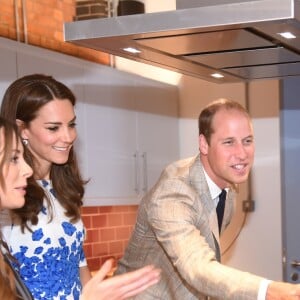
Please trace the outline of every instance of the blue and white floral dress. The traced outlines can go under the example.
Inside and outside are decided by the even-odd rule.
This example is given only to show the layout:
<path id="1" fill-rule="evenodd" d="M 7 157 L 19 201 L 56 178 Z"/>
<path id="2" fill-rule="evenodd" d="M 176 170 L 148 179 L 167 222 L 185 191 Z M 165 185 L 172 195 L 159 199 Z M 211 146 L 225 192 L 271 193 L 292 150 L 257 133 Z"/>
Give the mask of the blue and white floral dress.
<path id="1" fill-rule="evenodd" d="M 37 225 L 31 225 L 32 233 L 26 229 L 24 233 L 22 233 L 19 226 L 10 222 L 10 224 L 6 223 L 2 228 L 3 235 L 10 248 L 12 255 L 19 261 L 19 266 L 16 266 L 20 273 L 23 280 L 35 299 L 57 299 L 61 300 L 68 299 L 79 299 L 81 291 L 81 286 L 79 268 L 87 265 L 83 250 L 84 234 L 84 227 L 81 219 L 75 223 L 71 223 L 69 218 L 65 216 L 63 208 L 55 197 L 50 181 L 42 180 L 38 182 L 49 192 L 53 207 L 53 220 L 49 223 L 48 209 L 45 204 L 38 216 L 39 220 Z"/>

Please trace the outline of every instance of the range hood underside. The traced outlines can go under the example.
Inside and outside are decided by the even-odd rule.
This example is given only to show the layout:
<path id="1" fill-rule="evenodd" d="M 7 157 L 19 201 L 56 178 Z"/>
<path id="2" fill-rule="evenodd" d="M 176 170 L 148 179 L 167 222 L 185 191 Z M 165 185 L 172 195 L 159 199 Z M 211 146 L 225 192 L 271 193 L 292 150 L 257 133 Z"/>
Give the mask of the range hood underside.
<path id="1" fill-rule="evenodd" d="M 209 6 L 205 6 L 166 12 L 133 15 L 104 19 L 96 19 L 84 21 L 79 21 L 65 24 L 65 40 L 78 45 L 164 68 L 217 83 L 246 81 L 260 79 L 280 78 L 300 75 L 300 5 L 299 0 L 260 0 L 244 1 L 220 4 L 216 0 L 212 0 Z M 279 32 L 291 32 L 297 37 L 293 39 L 286 39 L 280 36 Z M 137 54 L 130 54 L 122 49 L 132 47 L 142 51 Z M 218 79 L 212 78 L 211 74 L 217 72 L 223 74 L 224 78 Z"/>

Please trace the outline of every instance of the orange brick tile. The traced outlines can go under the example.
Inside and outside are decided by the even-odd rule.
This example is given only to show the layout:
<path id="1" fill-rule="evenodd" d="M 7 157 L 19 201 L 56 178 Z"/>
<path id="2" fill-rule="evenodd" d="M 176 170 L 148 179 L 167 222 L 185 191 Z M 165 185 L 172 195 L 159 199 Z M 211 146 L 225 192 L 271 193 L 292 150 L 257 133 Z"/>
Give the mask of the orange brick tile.
<path id="1" fill-rule="evenodd" d="M 100 238 L 102 242 L 107 241 L 111 241 L 115 240 L 115 229 L 113 228 L 103 228 L 105 229 L 100 229 Z"/>
<path id="2" fill-rule="evenodd" d="M 63 32 L 61 31 L 56 31 L 58 30 L 54 31 L 53 36 L 54 39 L 59 41 L 63 42 L 64 38 Z"/>
<path id="3" fill-rule="evenodd" d="M 41 42 L 41 46 L 44 48 L 56 51 L 56 50 L 60 48 L 60 42 L 57 41 L 53 39 L 43 39 Z"/>
<path id="4" fill-rule="evenodd" d="M 92 227 L 91 223 L 92 224 L 91 216 L 82 215 L 81 217 L 84 225 L 86 228 L 87 229 L 91 229 Z"/>
<path id="5" fill-rule="evenodd" d="M 92 253 L 93 257 L 99 257 L 104 255 L 108 255 L 109 251 L 109 244 L 107 243 L 105 243 L 101 242 L 103 243 L 93 243 L 92 246 Z"/>
<path id="6" fill-rule="evenodd" d="M 101 214 L 96 215 L 92 216 L 92 227 L 95 228 L 102 228 L 108 226 L 107 215 Z"/>
<path id="7" fill-rule="evenodd" d="M 101 262 L 100 258 L 91 258 L 87 259 L 88 266 L 91 272 L 92 271 L 98 270 L 101 264 Z"/>
<path id="8" fill-rule="evenodd" d="M 101 237 L 99 229 L 88 229 L 87 232 L 87 236 L 85 241 L 86 243 L 99 242 Z"/>
<path id="9" fill-rule="evenodd" d="M 109 245 L 109 253 L 114 253 L 118 254 L 119 253 L 123 253 L 123 242 L 121 241 L 113 241 L 115 242 L 110 242 Z"/>
<path id="10" fill-rule="evenodd" d="M 85 215 L 92 214 L 98 214 L 99 212 L 99 207 L 87 207 L 83 206 L 81 209 L 81 213 Z"/>
<path id="11" fill-rule="evenodd" d="M 71 5 L 74 7 L 75 7 L 75 4 L 76 0 L 64 0 L 63 4 L 64 2 L 64 5 L 72 6 Z"/>
<path id="12" fill-rule="evenodd" d="M 100 207 L 100 213 L 109 213 L 113 211 L 114 210 L 113 206 L 102 206 L 104 207 Z"/>
<path id="13" fill-rule="evenodd" d="M 108 222 L 107 221 L 108 226 L 119 226 L 123 225 L 123 214 L 119 213 L 115 213 L 113 214 L 108 214 L 107 216 L 107 220 Z"/>
<path id="14" fill-rule="evenodd" d="M 5 1 L 0 1 L 1 9 L 1 14 L 6 15 L 6 14 L 11 15 L 13 15 L 14 11 L 14 6 L 13 6 L 11 1 L 10 0 L 11 4 L 5 3 L 7 4 L 2 3 Z"/>
<path id="15" fill-rule="evenodd" d="M 131 212 L 127 213 L 124 213 L 123 216 L 124 221 L 124 225 L 134 225 L 136 221 L 136 216 L 137 216 L 136 212 Z"/>
<path id="16" fill-rule="evenodd" d="M 56 21 L 60 21 L 62 24 L 64 21 L 64 15 L 63 11 L 56 9 L 54 9 L 53 12 L 53 16 Z"/>
<path id="17" fill-rule="evenodd" d="M 119 240 L 125 239 L 129 239 L 129 238 L 131 234 L 131 227 L 127 226 L 126 227 L 122 227 L 116 228 L 116 239 Z"/>
<path id="18" fill-rule="evenodd" d="M 83 247 L 84 247 L 84 251 L 85 255 L 87 258 L 91 258 L 92 256 L 92 245 L 90 244 L 84 244 Z"/>
<path id="19" fill-rule="evenodd" d="M 1 26 L 0 24 L 0 36 L 3 36 L 8 37 L 9 33 L 9 30 L 7 26 Z"/>
<path id="20" fill-rule="evenodd" d="M 29 44 L 37 46 L 40 46 L 41 44 L 41 37 L 37 35 L 33 34 L 29 34 L 31 35 L 28 35 L 28 40 Z"/>
<path id="21" fill-rule="evenodd" d="M 113 208 L 114 212 L 128 212 L 128 206 L 121 205 L 119 206 L 114 206 Z"/>

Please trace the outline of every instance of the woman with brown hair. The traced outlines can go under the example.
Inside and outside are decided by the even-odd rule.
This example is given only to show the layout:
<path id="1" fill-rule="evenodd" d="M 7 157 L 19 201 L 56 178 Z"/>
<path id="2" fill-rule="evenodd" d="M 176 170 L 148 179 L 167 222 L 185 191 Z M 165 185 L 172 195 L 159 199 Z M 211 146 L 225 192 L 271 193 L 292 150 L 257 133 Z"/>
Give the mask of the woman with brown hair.
<path id="1" fill-rule="evenodd" d="M 23 155 L 23 148 L 18 133 L 16 125 L 5 120 L 0 117 L 0 210 L 9 209 L 15 209 L 23 206 L 25 201 L 24 196 L 26 192 L 27 178 L 32 175 L 32 170 L 24 160 Z M 23 284 L 18 275 L 12 267 L 11 263 L 15 260 L 9 253 L 8 247 L 2 238 L 1 231 L 0 233 L 0 299 L 10 300 L 21 299 L 28 300 L 32 298 L 25 285 Z"/>
<path id="2" fill-rule="evenodd" d="M 95 281 L 89 282 L 90 276 L 83 248 L 85 232 L 84 226 L 80 216 L 85 182 L 80 175 L 73 147 L 77 134 L 76 128 L 75 97 L 69 88 L 52 77 L 40 74 L 33 74 L 18 79 L 9 86 L 4 96 L 1 108 L 1 115 L 10 120 L 17 123 L 25 150 L 25 159 L 33 169 L 34 175 L 29 178 L 25 204 L 22 208 L 13 210 L 13 217 L 3 228 L 4 237 L 19 264 L 18 269 L 22 279 L 31 292 L 35 299 L 79 299 L 86 282 L 88 287 L 92 286 Z M 102 287 L 98 283 L 96 288 L 104 295 L 104 299 L 124 299 L 135 294 L 158 281 L 159 271 L 149 266 L 144 269 L 139 270 L 135 273 L 102 281 Z M 110 272 L 111 262 L 107 262 L 98 276 L 98 280 L 102 280 L 104 272 Z M 86 291 L 83 299 L 89 299 Z M 101 299 L 100 293 L 97 299 Z"/>

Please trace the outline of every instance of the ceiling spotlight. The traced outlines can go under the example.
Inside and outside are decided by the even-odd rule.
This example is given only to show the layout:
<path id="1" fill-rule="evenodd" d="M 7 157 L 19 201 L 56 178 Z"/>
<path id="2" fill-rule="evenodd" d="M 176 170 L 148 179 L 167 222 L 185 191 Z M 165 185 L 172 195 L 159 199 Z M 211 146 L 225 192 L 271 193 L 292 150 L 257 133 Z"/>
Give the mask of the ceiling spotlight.
<path id="1" fill-rule="evenodd" d="M 129 52 L 134 54 L 141 53 L 141 51 L 135 48 L 129 47 L 125 48 L 123 48 L 124 51 Z"/>
<path id="2" fill-rule="evenodd" d="M 224 78 L 224 75 L 223 75 L 219 73 L 214 73 L 210 75 L 213 77 L 218 79 L 223 78 Z"/>
<path id="3" fill-rule="evenodd" d="M 279 34 L 279 35 L 287 39 L 291 39 L 296 38 L 296 36 L 290 32 L 282 32 L 277 34 Z"/>

